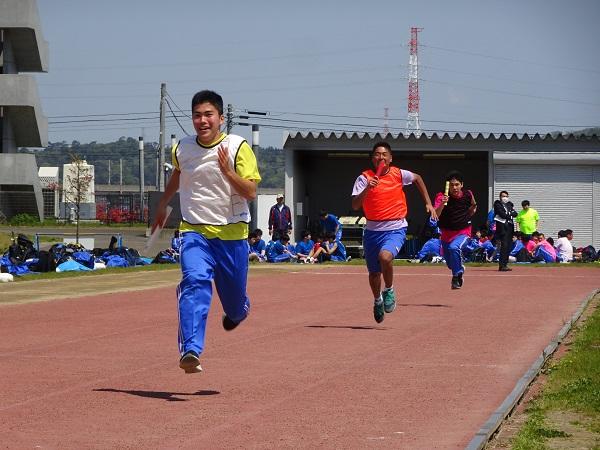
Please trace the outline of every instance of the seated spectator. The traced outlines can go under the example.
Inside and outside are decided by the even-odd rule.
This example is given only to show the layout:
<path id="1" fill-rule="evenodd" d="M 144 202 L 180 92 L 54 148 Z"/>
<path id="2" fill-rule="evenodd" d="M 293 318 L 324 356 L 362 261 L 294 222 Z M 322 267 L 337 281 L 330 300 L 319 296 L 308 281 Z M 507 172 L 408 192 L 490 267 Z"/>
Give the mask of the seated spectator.
<path id="1" fill-rule="evenodd" d="M 552 263 L 556 262 L 556 251 L 553 246 L 548 243 L 543 233 L 539 233 L 537 242 L 534 248 L 533 252 L 534 262 L 541 262 Z"/>
<path id="2" fill-rule="evenodd" d="M 178 262 L 180 258 L 180 253 L 182 241 L 179 230 L 177 229 L 176 229 L 171 240 L 171 246 L 172 254 L 175 260 Z"/>
<path id="3" fill-rule="evenodd" d="M 532 256 L 533 256 L 533 252 L 538 242 L 540 233 L 536 231 L 532 233 L 531 237 L 528 237 L 528 235 L 523 235 L 523 242 L 526 249 L 530 254 Z"/>
<path id="4" fill-rule="evenodd" d="M 522 241 L 523 235 L 519 230 L 513 234 L 513 239 L 512 237 L 513 243 L 511 249 L 509 253 L 509 262 L 524 262 L 528 260 L 527 255 L 526 257 L 527 251 Z"/>
<path id="5" fill-rule="evenodd" d="M 322 262 L 325 258 L 323 255 L 327 253 L 324 245 L 323 244 L 323 236 L 320 234 L 318 234 L 315 239 L 315 242 L 307 260 L 308 263 L 313 263 Z M 325 260 L 329 260 L 328 255 Z"/>
<path id="6" fill-rule="evenodd" d="M 484 252 L 485 260 L 487 262 L 497 261 L 498 257 L 495 246 L 492 240 L 493 234 L 492 234 L 485 230 L 480 230 L 481 236 L 479 241 L 480 245 Z"/>
<path id="7" fill-rule="evenodd" d="M 555 246 L 557 254 L 557 261 L 563 263 L 568 263 L 574 261 L 574 252 L 573 247 L 570 241 L 572 240 L 573 236 L 573 232 L 570 228 L 566 230 L 560 230 L 558 233 L 558 238 Z"/>
<path id="8" fill-rule="evenodd" d="M 438 261 L 441 260 L 442 248 L 440 237 L 440 233 L 435 233 L 423 246 L 416 256 L 420 262 L 432 262 L 435 257 Z"/>
<path id="9" fill-rule="evenodd" d="M 323 242 L 325 249 L 326 254 L 329 256 L 328 260 L 335 261 L 342 261 L 344 262 L 350 260 L 350 257 L 347 257 L 345 247 L 340 241 L 336 239 L 335 233 L 331 232 L 326 235 L 327 240 Z"/>
<path id="10" fill-rule="evenodd" d="M 264 240 L 262 240 L 262 229 L 256 229 L 250 233 L 248 239 L 250 248 L 249 255 L 249 261 L 255 261 L 262 262 L 266 261 L 266 244 Z"/>
<path id="11" fill-rule="evenodd" d="M 302 231 L 302 240 L 296 244 L 295 251 L 299 262 L 305 263 L 310 262 L 309 259 L 314 246 L 314 242 L 311 238 L 311 233 L 307 230 Z"/>
<path id="12" fill-rule="evenodd" d="M 261 262 L 260 254 L 256 252 L 253 248 L 258 240 L 258 235 L 253 231 L 251 232 L 250 232 L 248 236 L 249 254 L 249 261 L 257 262 Z"/>
<path id="13" fill-rule="evenodd" d="M 478 255 L 482 255 L 483 253 L 482 247 L 480 242 L 481 236 L 481 231 L 477 230 L 462 248 L 463 259 L 466 261 L 475 261 L 478 259 Z"/>
<path id="14" fill-rule="evenodd" d="M 325 234 L 332 232 L 336 235 L 336 240 L 340 241 L 342 236 L 342 225 L 336 216 L 327 212 L 326 210 L 322 209 L 319 214 L 320 218 L 321 231 Z"/>
<path id="15" fill-rule="evenodd" d="M 294 252 L 294 247 L 290 245 L 289 241 L 290 239 L 288 234 L 284 233 L 278 240 L 271 241 L 267 247 L 267 261 L 273 263 L 287 262 L 295 260 L 296 256 Z"/>
<path id="16" fill-rule="evenodd" d="M 176 229 L 171 240 L 171 249 L 178 253 L 180 252 L 181 244 L 182 240 L 180 236 L 180 233 L 178 229 Z"/>

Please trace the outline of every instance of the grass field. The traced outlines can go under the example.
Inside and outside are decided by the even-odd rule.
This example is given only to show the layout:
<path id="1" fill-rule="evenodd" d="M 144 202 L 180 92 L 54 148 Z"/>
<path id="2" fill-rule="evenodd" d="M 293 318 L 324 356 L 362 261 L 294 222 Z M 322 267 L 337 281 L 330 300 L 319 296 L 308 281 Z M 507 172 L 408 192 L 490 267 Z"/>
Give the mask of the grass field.
<path id="1" fill-rule="evenodd" d="M 512 440 L 511 448 L 518 450 L 557 448 L 573 448 L 600 449 L 600 294 L 589 305 L 591 311 L 586 320 L 575 327 L 567 344 L 568 351 L 560 358 L 551 360 L 543 370 L 543 374 L 547 378 L 541 391 L 527 407 L 525 411 L 527 418 L 523 426 Z"/>

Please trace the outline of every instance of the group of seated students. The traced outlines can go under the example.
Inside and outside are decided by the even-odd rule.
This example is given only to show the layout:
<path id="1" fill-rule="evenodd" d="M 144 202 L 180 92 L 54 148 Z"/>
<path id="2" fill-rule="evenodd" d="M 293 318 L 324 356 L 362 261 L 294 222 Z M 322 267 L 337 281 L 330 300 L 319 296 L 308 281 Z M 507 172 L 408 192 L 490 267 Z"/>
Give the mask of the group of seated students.
<path id="1" fill-rule="evenodd" d="M 262 239 L 262 230 L 257 229 L 248 234 L 249 250 L 249 261 L 277 263 L 288 262 L 307 263 L 311 264 L 332 261 L 344 262 L 351 260 L 350 256 L 347 256 L 345 247 L 337 237 L 335 232 L 328 232 L 323 235 L 317 236 L 315 241 L 313 241 L 310 231 L 306 230 L 302 232 L 302 240 L 298 242 L 294 245 L 290 243 L 290 236 L 286 233 L 279 235 L 275 233 L 271 236 L 271 240 L 267 243 Z"/>
<path id="2" fill-rule="evenodd" d="M 557 242 L 551 237 L 546 238 L 544 234 L 536 231 L 530 236 L 517 231 L 513 234 L 511 250 L 509 254 L 509 262 L 536 263 L 568 263 L 581 258 L 581 253 L 574 250 L 570 241 L 573 239 L 573 231 L 569 229 L 559 231 Z M 484 228 L 476 231 L 463 248 L 463 257 L 466 262 L 494 262 L 498 260 L 499 254 L 494 244 L 493 233 Z M 442 262 L 443 254 L 439 232 L 434 232 L 431 238 L 427 240 L 416 256 L 420 262 Z"/>

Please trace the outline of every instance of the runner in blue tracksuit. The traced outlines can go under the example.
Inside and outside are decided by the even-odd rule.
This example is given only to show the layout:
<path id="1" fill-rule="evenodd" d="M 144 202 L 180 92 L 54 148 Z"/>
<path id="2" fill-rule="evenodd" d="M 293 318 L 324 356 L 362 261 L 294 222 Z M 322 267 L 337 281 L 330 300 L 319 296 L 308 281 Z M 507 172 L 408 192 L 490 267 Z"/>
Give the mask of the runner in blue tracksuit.
<path id="1" fill-rule="evenodd" d="M 178 302 L 180 366 L 186 373 L 201 372 L 199 357 L 204 349 L 206 324 L 212 297 L 212 286 L 213 280 L 225 313 L 221 322 L 226 331 L 234 330 L 247 316 L 250 303 L 246 291 L 248 267 L 248 224 L 250 220 L 249 200 L 256 198 L 257 184 L 260 180 L 256 159 L 250 146 L 241 136 L 223 134 L 220 129 L 224 122 L 222 97 L 213 91 L 201 91 L 194 95 L 192 102 L 192 120 L 196 135 L 184 137 L 172 150 L 173 173 L 158 206 L 153 231 L 165 222 L 167 204 L 178 190 L 182 220 L 179 228 L 182 237 L 181 258 L 182 278 L 177 290 Z"/>

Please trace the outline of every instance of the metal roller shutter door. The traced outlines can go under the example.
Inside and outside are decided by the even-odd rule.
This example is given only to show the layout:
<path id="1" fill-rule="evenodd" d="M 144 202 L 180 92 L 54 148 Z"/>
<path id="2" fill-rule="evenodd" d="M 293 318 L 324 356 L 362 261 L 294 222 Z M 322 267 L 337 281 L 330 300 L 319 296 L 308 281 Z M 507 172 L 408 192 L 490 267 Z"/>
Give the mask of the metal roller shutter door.
<path id="1" fill-rule="evenodd" d="M 494 198 L 498 198 L 499 192 L 503 190 L 507 190 L 518 212 L 521 208 L 521 201 L 527 199 L 531 202 L 531 206 L 538 211 L 540 218 L 538 225 L 538 230 L 556 239 L 558 230 L 569 228 L 573 229 L 574 233 L 573 245 L 579 248 L 593 243 L 594 179 L 594 166 L 558 165 L 546 165 L 517 164 L 513 165 L 495 165 Z"/>

